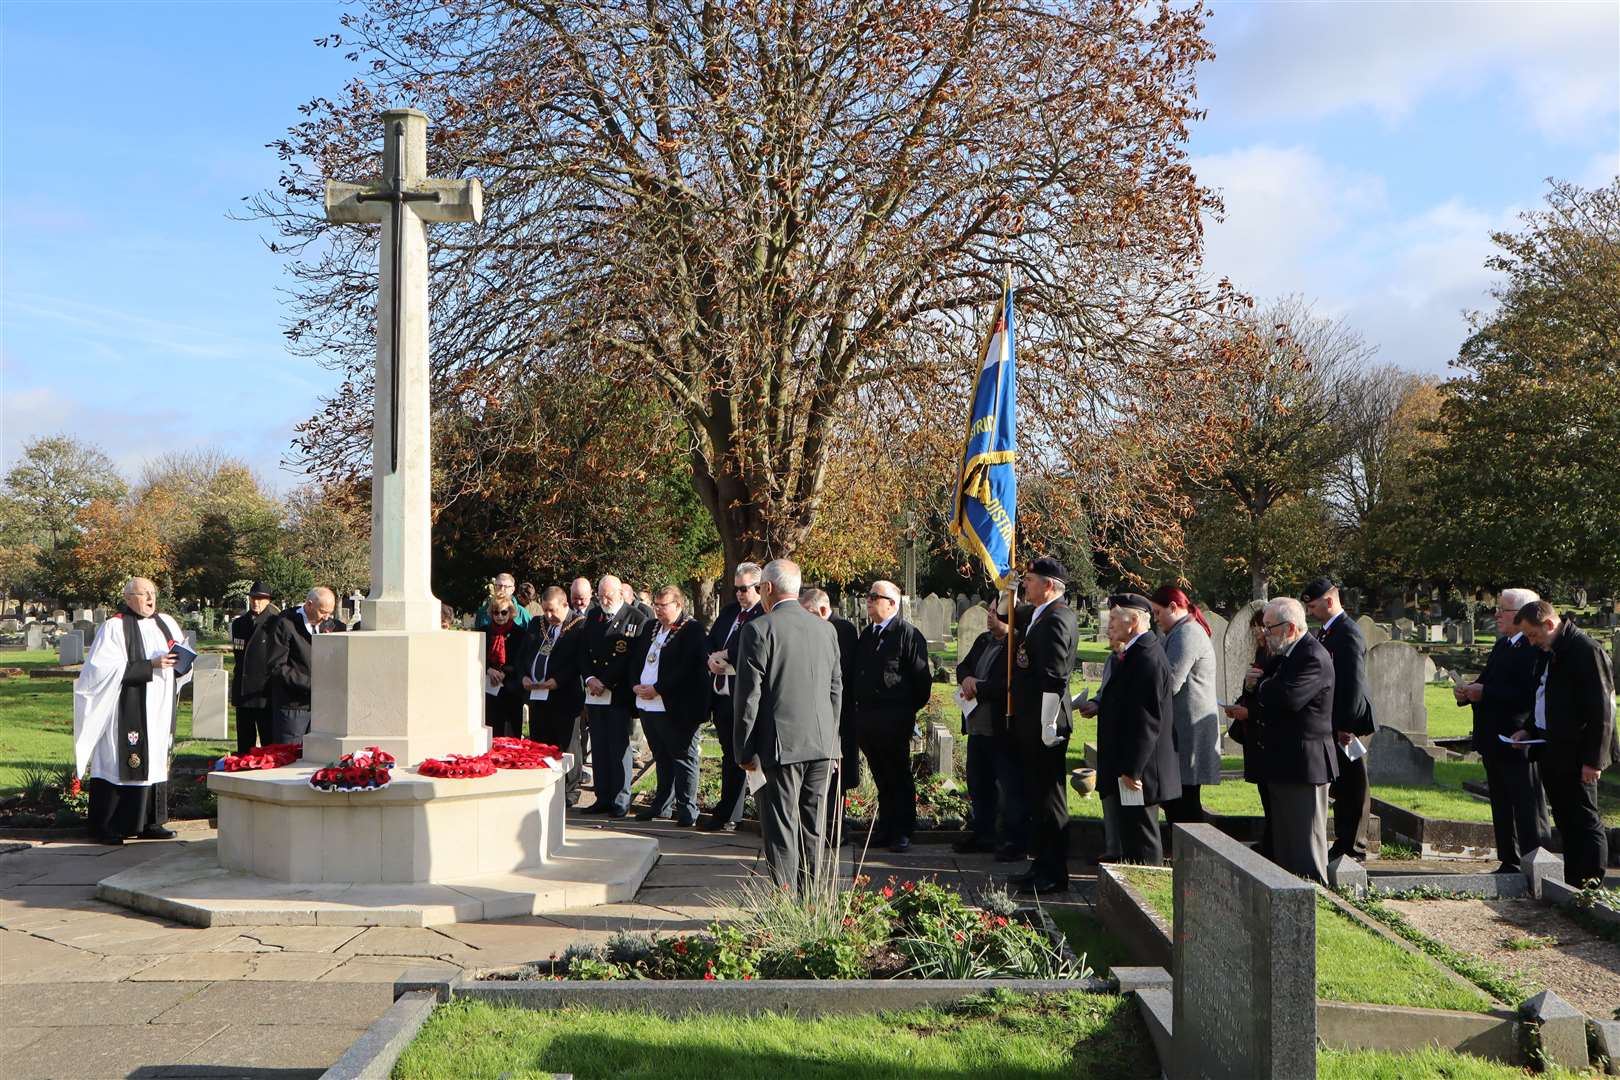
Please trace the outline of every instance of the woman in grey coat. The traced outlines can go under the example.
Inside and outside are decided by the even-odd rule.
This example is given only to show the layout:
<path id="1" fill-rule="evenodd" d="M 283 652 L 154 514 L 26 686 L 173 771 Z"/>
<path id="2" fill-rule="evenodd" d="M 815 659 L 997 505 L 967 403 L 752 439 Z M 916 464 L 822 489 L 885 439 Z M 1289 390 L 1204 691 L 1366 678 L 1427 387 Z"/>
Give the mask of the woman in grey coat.
<path id="1" fill-rule="evenodd" d="M 1163 646 L 1170 668 L 1174 718 L 1174 737 L 1181 770 L 1183 793 L 1179 799 L 1164 803 L 1165 818 L 1172 823 L 1200 823 L 1205 820 L 1200 797 L 1202 784 L 1219 784 L 1221 767 L 1216 654 L 1207 620 L 1181 589 L 1164 585 L 1150 597 L 1155 621 L 1163 636 Z"/>

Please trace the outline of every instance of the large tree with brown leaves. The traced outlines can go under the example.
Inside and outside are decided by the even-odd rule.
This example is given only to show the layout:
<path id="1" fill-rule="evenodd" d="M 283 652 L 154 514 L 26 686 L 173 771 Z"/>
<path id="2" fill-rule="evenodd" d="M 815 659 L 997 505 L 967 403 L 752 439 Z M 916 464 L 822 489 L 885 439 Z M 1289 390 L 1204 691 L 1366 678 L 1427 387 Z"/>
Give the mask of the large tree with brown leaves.
<path id="1" fill-rule="evenodd" d="M 588 0 L 562 5 L 532 0 L 371 0 L 323 44 L 348 50 L 367 70 L 336 98 L 316 98 L 279 147 L 286 165 L 280 184 L 255 202 L 294 259 L 293 346 L 342 367 L 350 376 L 326 417 L 307 428 L 302 447 L 316 472 L 343 475 L 364 466 L 374 314 L 375 232 L 331 227 L 320 212 L 322 178 L 362 179 L 377 166 L 377 111 L 410 102 L 434 117 L 429 170 L 484 179 L 487 213 L 481 229 L 441 233 L 433 242 L 434 366 L 439 410 L 491 418 L 533 379 L 612 378 L 654 385 L 682 424 L 695 488 L 714 520 L 727 563 L 790 554 L 804 545 L 825 502 L 829 461 L 882 435 L 891 418 L 942 433 L 958 429 L 987 314 L 1009 272 L 1018 286 L 1021 435 L 1027 466 L 1058 476 L 1099 527 L 1153 544 L 1176 532 L 1171 478 L 1201 464 L 1220 361 L 1196 347 L 1205 321 L 1236 298 L 1200 283 L 1201 214 L 1217 208 L 1184 159 L 1196 65 L 1209 56 L 1201 6 L 1147 8 L 1097 0 L 712 0 Z M 512 434 L 495 424 L 476 469 L 439 476 L 439 502 L 476 491 Z M 840 473 L 860 486 L 859 460 Z"/>

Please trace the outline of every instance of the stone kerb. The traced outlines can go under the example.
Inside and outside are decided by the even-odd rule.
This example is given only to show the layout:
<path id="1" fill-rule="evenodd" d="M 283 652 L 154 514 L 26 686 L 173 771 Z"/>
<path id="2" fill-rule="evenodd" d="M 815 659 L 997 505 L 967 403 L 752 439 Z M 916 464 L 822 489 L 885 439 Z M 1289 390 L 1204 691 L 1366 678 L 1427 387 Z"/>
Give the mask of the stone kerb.
<path id="1" fill-rule="evenodd" d="M 1391 641 L 1370 647 L 1367 657 L 1367 674 L 1374 719 L 1379 726 L 1395 728 L 1405 734 L 1415 744 L 1426 747 L 1429 742 L 1426 707 L 1424 703 L 1424 656 L 1405 642 Z"/>
<path id="2" fill-rule="evenodd" d="M 1207 824 L 1175 827 L 1173 1057 L 1165 1064 L 1172 1079 L 1310 1078 L 1316 1076 L 1315 889 Z"/>
<path id="3" fill-rule="evenodd" d="M 1218 652 L 1222 674 L 1221 686 L 1223 690 L 1220 700 L 1235 702 L 1242 693 L 1244 677 L 1253 663 L 1255 651 L 1253 637 L 1248 629 L 1253 613 L 1264 608 L 1264 601 L 1252 601 L 1236 611 L 1229 622 Z"/>

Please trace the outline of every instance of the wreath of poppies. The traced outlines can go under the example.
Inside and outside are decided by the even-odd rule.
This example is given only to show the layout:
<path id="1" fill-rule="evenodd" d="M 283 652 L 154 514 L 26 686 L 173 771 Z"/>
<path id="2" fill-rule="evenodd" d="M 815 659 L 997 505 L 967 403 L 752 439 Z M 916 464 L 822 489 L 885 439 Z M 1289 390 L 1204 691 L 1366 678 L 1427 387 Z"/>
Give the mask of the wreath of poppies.
<path id="1" fill-rule="evenodd" d="M 439 778 L 478 778 L 493 775 L 498 767 L 489 755 L 461 755 L 453 754 L 444 759 L 432 758 L 425 759 L 416 769 L 423 776 Z"/>
<path id="2" fill-rule="evenodd" d="M 302 752 L 300 743 L 265 745 L 243 754 L 231 754 L 221 758 L 217 766 L 218 770 L 227 772 L 250 771 L 284 767 L 290 765 L 299 759 Z"/>
<path id="3" fill-rule="evenodd" d="M 494 739 L 488 756 L 497 767 L 504 769 L 522 769 L 561 768 L 562 753 L 558 747 L 522 738 L 499 737 Z"/>
<path id="4" fill-rule="evenodd" d="M 380 790 L 391 782 L 391 770 L 396 763 L 394 756 L 372 745 L 360 753 L 344 754 L 337 764 L 316 770 L 309 779 L 309 785 L 316 790 L 347 793 Z"/>

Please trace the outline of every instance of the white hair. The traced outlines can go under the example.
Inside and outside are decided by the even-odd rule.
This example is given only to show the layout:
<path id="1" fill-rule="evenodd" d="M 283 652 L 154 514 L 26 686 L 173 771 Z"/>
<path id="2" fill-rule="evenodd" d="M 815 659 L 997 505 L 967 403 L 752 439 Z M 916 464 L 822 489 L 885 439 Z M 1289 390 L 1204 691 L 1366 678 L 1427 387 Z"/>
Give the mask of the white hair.
<path id="1" fill-rule="evenodd" d="M 1308 625 L 1305 610 L 1300 601 L 1291 597 L 1281 597 L 1273 600 L 1266 604 L 1264 610 L 1269 622 L 1283 622 L 1293 625 L 1301 634 L 1305 633 Z"/>
<path id="2" fill-rule="evenodd" d="M 772 585 L 773 590 L 778 597 L 797 597 L 803 582 L 799 564 L 787 559 L 777 559 L 771 561 L 763 568 L 761 580 Z"/>
<path id="3" fill-rule="evenodd" d="M 154 584 L 148 579 L 139 576 L 129 578 L 123 586 L 122 596 L 126 599 L 133 595 L 137 588 L 139 583 Z"/>
<path id="4" fill-rule="evenodd" d="M 761 579 L 763 572 L 762 568 L 759 564 L 752 562 L 741 562 L 735 567 L 734 578 L 750 578 L 754 584 Z"/>
<path id="5" fill-rule="evenodd" d="M 869 591 L 877 592 L 898 605 L 902 595 L 898 586 L 888 580 L 880 579 L 872 583 Z"/>
<path id="6" fill-rule="evenodd" d="M 314 603 L 318 605 L 324 600 L 330 600 L 335 604 L 335 595 L 331 589 L 323 586 L 315 586 L 308 590 L 306 594 L 306 602 Z"/>
<path id="7" fill-rule="evenodd" d="M 1505 610 L 1516 612 L 1525 606 L 1541 599 L 1537 592 L 1528 588 L 1516 587 L 1502 590 L 1498 598 L 1498 607 Z"/>
<path id="8" fill-rule="evenodd" d="M 1139 629 L 1146 629 L 1150 624 L 1151 614 L 1150 610 L 1120 605 L 1109 609 L 1110 617 L 1120 617 Z"/>

